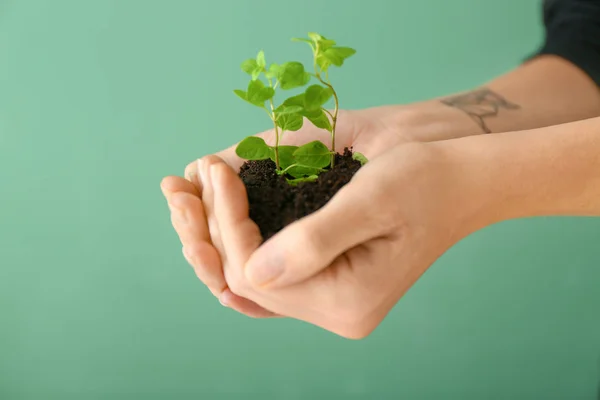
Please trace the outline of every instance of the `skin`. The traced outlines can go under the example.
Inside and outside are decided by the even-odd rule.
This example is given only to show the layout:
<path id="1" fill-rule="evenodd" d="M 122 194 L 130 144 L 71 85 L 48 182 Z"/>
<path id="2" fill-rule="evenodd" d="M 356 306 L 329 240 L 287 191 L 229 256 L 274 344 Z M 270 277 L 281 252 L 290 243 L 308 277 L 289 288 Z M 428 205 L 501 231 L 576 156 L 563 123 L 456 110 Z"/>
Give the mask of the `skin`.
<path id="1" fill-rule="evenodd" d="M 599 178 L 584 172 L 594 169 L 599 151 L 597 133 L 581 134 L 600 130 L 598 120 L 541 129 L 533 129 L 597 116 L 600 110 L 600 97 L 597 87 L 579 70 L 562 59 L 544 57 L 532 61 L 486 85 L 486 89 L 517 107 L 509 109 L 498 107 L 499 111 L 474 118 L 471 111 L 480 112 L 479 104 L 465 106 L 463 101 L 444 103 L 438 99 L 406 106 L 387 106 L 341 113 L 337 136 L 338 150 L 351 145 L 371 160 L 322 210 L 291 225 L 263 245 L 256 226 L 248 217 L 248 207 L 243 186 L 235 172 L 242 162 L 235 155 L 233 146 L 217 155 L 208 156 L 187 166 L 186 178 L 166 177 L 161 186 L 170 208 L 173 225 L 183 244 L 184 254 L 198 276 L 223 304 L 252 317 L 286 316 L 306 321 L 348 338 L 360 338 L 369 334 L 381 321 L 397 301 L 435 260 L 458 241 L 478 229 L 501 220 L 532 215 L 597 215 L 597 209 L 582 207 L 600 195 L 587 188 Z M 317 139 L 326 141 L 327 134 L 308 126 L 300 135 L 288 135 L 286 144 L 298 144 Z M 483 122 L 487 131 L 521 130 L 514 133 L 481 136 Z M 266 132 L 260 135 L 272 143 L 272 132 Z M 576 154 L 580 158 L 566 159 L 564 154 Z M 563 173 L 565 178 L 559 183 L 554 180 Z M 555 163 L 559 155 L 565 162 Z"/>

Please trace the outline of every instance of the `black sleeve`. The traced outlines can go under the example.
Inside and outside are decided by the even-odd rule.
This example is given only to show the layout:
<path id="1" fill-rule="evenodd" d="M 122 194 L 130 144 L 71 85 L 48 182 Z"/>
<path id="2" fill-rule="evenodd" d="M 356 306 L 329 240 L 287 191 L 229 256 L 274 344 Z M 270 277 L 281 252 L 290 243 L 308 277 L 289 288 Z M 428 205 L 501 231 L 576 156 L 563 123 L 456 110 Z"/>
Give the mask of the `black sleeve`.
<path id="1" fill-rule="evenodd" d="M 545 37 L 543 45 L 536 54 L 541 55 L 555 55 L 568 60 L 577 66 L 590 76 L 600 86 L 600 0 L 543 0 L 543 20 L 545 28 Z"/>

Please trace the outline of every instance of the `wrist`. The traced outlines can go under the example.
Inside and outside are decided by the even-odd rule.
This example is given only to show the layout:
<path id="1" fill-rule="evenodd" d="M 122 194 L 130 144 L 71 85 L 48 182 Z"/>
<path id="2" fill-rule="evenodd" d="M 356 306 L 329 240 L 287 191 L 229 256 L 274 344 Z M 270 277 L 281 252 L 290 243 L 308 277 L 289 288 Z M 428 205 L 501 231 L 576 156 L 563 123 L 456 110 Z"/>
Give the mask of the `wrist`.
<path id="1" fill-rule="evenodd" d="M 398 105 L 378 107 L 379 115 L 383 122 L 392 129 L 399 131 L 410 141 L 419 142 L 429 142 L 459 138 L 468 136 L 479 135 L 483 133 L 478 125 L 470 118 L 465 114 L 444 104 L 437 100 L 428 101 L 405 105 Z"/>

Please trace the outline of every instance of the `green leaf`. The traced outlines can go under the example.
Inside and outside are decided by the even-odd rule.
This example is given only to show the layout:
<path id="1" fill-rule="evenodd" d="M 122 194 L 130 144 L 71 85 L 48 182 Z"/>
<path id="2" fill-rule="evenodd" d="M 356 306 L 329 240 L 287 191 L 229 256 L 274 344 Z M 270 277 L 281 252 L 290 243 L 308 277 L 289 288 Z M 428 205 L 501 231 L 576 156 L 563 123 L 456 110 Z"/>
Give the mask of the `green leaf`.
<path id="1" fill-rule="evenodd" d="M 321 51 L 325 51 L 330 48 L 336 45 L 336 41 L 327 39 L 323 39 L 318 42 L 319 50 Z"/>
<path id="2" fill-rule="evenodd" d="M 293 154 L 298 148 L 298 146 L 283 145 L 278 147 L 278 151 L 280 167 L 282 169 L 286 169 L 292 165 L 296 162 Z M 271 152 L 270 157 L 272 161 L 276 162 L 275 157 L 275 153 L 274 148 L 271 148 Z"/>
<path id="3" fill-rule="evenodd" d="M 276 124 L 284 131 L 296 131 L 300 129 L 303 125 L 303 116 L 299 114 L 295 113 L 289 114 L 283 114 L 279 116 L 276 120 Z"/>
<path id="4" fill-rule="evenodd" d="M 356 53 L 356 50 L 352 48 L 348 47 L 335 47 L 330 50 L 333 51 L 343 58 L 344 60 L 350 57 Z"/>
<path id="5" fill-rule="evenodd" d="M 298 105 L 289 105 L 282 104 L 274 110 L 276 118 L 279 118 L 279 116 L 289 114 L 297 114 L 302 112 L 303 111 L 303 107 Z"/>
<path id="6" fill-rule="evenodd" d="M 307 84 L 310 80 L 311 76 L 306 72 L 302 63 L 298 62 L 288 62 L 281 65 L 279 69 L 277 74 L 277 78 L 280 83 L 281 89 L 287 90 L 303 86 Z"/>
<path id="7" fill-rule="evenodd" d="M 309 176 L 292 179 L 288 179 L 287 181 L 290 185 L 295 186 L 299 184 L 300 183 L 309 182 L 313 182 L 317 180 L 318 179 L 318 175 L 309 175 Z"/>
<path id="8" fill-rule="evenodd" d="M 336 42 L 321 35 L 317 33 L 313 32 L 309 32 L 308 35 L 310 39 L 300 38 L 293 38 L 292 41 L 299 41 L 309 43 L 314 50 L 324 51 L 333 46 L 335 46 Z"/>
<path id="9" fill-rule="evenodd" d="M 247 94 L 246 92 L 242 90 L 237 89 L 233 91 L 237 96 L 246 101 L 247 101 Z"/>
<path id="10" fill-rule="evenodd" d="M 315 42 L 317 42 L 323 39 L 325 39 L 323 36 L 315 32 L 309 32 L 308 34 L 309 38 L 313 40 Z"/>
<path id="11" fill-rule="evenodd" d="M 270 158 L 271 149 L 262 138 L 253 136 L 246 138 L 239 143 L 236 148 L 236 153 L 240 158 L 248 160 L 262 160 Z"/>
<path id="12" fill-rule="evenodd" d="M 258 56 L 257 59 L 250 59 L 246 60 L 242 63 L 241 68 L 244 72 L 252 76 L 252 80 L 254 80 L 258 79 L 264 68 L 264 65 L 260 65 L 257 60 L 258 60 Z"/>
<path id="13" fill-rule="evenodd" d="M 252 75 L 252 79 L 253 81 L 257 80 L 260 75 L 262 71 L 259 69 L 255 69 L 257 70 L 253 71 Z"/>
<path id="14" fill-rule="evenodd" d="M 241 68 L 244 72 L 248 74 L 252 74 L 257 68 L 258 67 L 257 63 L 255 59 L 247 59 L 249 60 L 245 60 L 241 65 Z"/>
<path id="15" fill-rule="evenodd" d="M 354 152 L 352 156 L 353 159 L 358 161 L 362 164 L 360 165 L 365 165 L 368 161 L 368 159 L 362 154 L 358 152 Z"/>
<path id="16" fill-rule="evenodd" d="M 277 64 L 274 63 L 270 65 L 268 70 L 265 74 L 267 78 L 272 79 L 277 77 L 280 66 Z"/>
<path id="17" fill-rule="evenodd" d="M 298 163 L 304 166 L 315 168 L 325 168 L 330 164 L 331 158 L 330 150 L 322 142 L 318 141 L 313 141 L 299 147 L 294 153 L 295 158 Z"/>
<path id="18" fill-rule="evenodd" d="M 304 42 L 308 44 L 310 44 L 309 45 L 313 51 L 313 53 L 316 49 L 315 43 L 311 40 L 304 38 L 292 38 L 292 41 L 299 42 Z"/>
<path id="19" fill-rule="evenodd" d="M 325 59 L 328 63 L 339 67 L 343 65 L 344 60 L 352 56 L 356 51 L 348 47 L 332 47 L 320 53 L 319 56 Z"/>
<path id="20" fill-rule="evenodd" d="M 310 40 L 305 38 L 293 38 L 290 40 L 297 42 L 305 42 L 311 44 L 314 42 Z"/>
<path id="21" fill-rule="evenodd" d="M 287 174 L 296 178 L 301 178 L 310 175 L 316 175 L 323 170 L 322 169 L 298 164 L 294 154 L 299 147 L 298 146 L 282 145 L 278 149 L 280 167 L 282 171 L 285 170 L 284 175 Z M 275 150 L 272 146 L 270 157 L 275 163 Z"/>
<path id="22" fill-rule="evenodd" d="M 311 78 L 313 75 L 311 73 L 305 72 L 304 76 L 303 77 L 302 85 L 300 86 L 304 86 L 310 82 Z"/>
<path id="23" fill-rule="evenodd" d="M 321 171 L 322 173 L 322 169 L 297 164 L 286 171 L 287 174 L 294 177 L 295 178 L 300 178 L 312 175 L 318 175 Z"/>
<path id="24" fill-rule="evenodd" d="M 313 110 L 306 110 L 305 105 L 306 103 L 305 98 L 307 93 L 303 93 L 289 98 L 284 101 L 283 106 L 289 107 L 294 106 L 299 106 L 304 109 L 298 113 L 305 117 L 314 125 L 319 128 L 328 130 L 330 133 L 332 129 L 330 121 L 328 117 L 322 108 L 318 108 Z"/>
<path id="25" fill-rule="evenodd" d="M 304 107 L 304 102 L 305 94 L 303 93 L 298 95 L 290 97 L 283 102 L 284 107 L 285 106 L 297 106 Z"/>
<path id="26" fill-rule="evenodd" d="M 263 50 L 260 50 L 256 57 L 256 63 L 258 67 L 262 70 L 266 65 L 265 57 L 264 52 Z"/>
<path id="27" fill-rule="evenodd" d="M 306 118 L 314 125 L 319 128 L 324 129 L 330 132 L 332 131 L 331 123 L 329 118 L 323 109 L 320 108 L 314 111 L 308 112 L 303 113 Z"/>
<path id="28" fill-rule="evenodd" d="M 329 87 L 325 87 L 320 85 L 311 85 L 306 89 L 304 103 L 306 110 L 312 111 L 315 110 L 320 109 L 322 105 L 326 103 L 332 96 L 333 92 Z"/>
<path id="29" fill-rule="evenodd" d="M 331 63 L 322 53 L 319 53 L 316 57 L 316 62 L 317 64 L 323 72 L 327 71 Z"/>
<path id="30" fill-rule="evenodd" d="M 247 93 L 247 99 L 250 103 L 260 107 L 264 107 L 264 103 L 273 97 L 275 93 L 274 89 L 270 87 L 266 87 L 262 81 L 258 80 L 254 80 L 249 83 Z"/>

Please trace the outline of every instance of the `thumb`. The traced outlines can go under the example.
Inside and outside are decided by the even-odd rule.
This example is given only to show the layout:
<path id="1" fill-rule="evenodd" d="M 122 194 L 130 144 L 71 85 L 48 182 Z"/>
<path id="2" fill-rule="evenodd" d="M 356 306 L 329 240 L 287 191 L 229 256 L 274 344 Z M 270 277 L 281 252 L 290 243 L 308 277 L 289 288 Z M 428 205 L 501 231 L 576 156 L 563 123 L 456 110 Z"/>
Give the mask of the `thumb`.
<path id="1" fill-rule="evenodd" d="M 386 233 L 381 229 L 384 225 L 376 220 L 382 221 L 381 210 L 373 199 L 373 189 L 364 185 L 372 185 L 366 180 L 355 180 L 346 185 L 321 209 L 291 224 L 267 241 L 252 254 L 246 265 L 245 272 L 246 277 L 254 286 L 282 287 L 303 281 L 328 267 L 337 257 L 356 246 Z"/>

